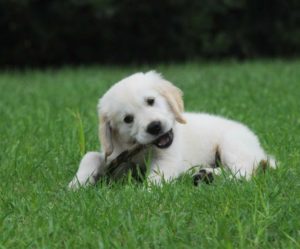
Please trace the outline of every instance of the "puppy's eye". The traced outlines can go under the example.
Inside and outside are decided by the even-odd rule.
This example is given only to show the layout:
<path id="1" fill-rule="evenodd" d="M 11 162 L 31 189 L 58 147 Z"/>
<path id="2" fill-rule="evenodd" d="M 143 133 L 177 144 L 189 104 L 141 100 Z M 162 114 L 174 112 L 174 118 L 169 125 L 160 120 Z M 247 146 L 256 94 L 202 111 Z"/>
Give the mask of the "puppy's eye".
<path id="1" fill-rule="evenodd" d="M 151 97 L 149 98 L 147 98 L 146 101 L 149 106 L 153 106 L 155 101 L 155 99 Z"/>
<path id="2" fill-rule="evenodd" d="M 133 115 L 126 115 L 124 118 L 124 122 L 127 123 L 131 123 L 135 120 L 134 119 Z"/>

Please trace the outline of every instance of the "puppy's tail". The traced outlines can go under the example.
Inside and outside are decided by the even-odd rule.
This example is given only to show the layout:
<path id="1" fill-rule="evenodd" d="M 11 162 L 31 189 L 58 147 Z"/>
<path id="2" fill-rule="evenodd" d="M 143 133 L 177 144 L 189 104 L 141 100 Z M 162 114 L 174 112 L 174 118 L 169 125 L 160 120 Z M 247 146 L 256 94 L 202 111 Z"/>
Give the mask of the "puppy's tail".
<path id="1" fill-rule="evenodd" d="M 263 171 L 264 172 L 269 168 L 275 168 L 277 167 L 277 163 L 274 157 L 275 156 L 270 155 L 266 155 L 265 159 L 261 160 L 259 164 L 258 163 L 259 169 L 260 167 Z"/>
<path id="2" fill-rule="evenodd" d="M 272 155 L 268 155 L 267 157 L 267 161 L 270 167 L 272 168 L 276 168 L 277 166 L 277 162 L 274 156 Z"/>

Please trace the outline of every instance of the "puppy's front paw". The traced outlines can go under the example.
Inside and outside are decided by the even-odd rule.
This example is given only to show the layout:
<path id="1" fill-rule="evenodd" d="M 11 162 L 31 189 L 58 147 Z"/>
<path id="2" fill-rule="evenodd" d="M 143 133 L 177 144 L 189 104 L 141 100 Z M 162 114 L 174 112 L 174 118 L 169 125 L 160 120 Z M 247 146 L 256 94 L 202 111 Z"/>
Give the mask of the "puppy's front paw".
<path id="1" fill-rule="evenodd" d="M 76 175 L 68 185 L 68 188 L 71 190 L 76 190 L 80 188 L 81 187 L 86 187 L 91 186 L 96 184 L 99 178 L 99 175 L 95 175 L 97 174 L 89 176 L 86 180 L 86 178 L 80 178 Z"/>
<path id="2" fill-rule="evenodd" d="M 74 177 L 70 183 L 68 185 L 68 189 L 71 190 L 75 190 L 79 188 L 80 188 L 81 185 L 80 184 L 76 177 Z"/>
<path id="3" fill-rule="evenodd" d="M 199 172 L 194 175 L 193 176 L 193 182 L 195 186 L 197 186 L 202 182 L 206 182 L 204 183 L 209 184 L 213 182 L 214 178 L 212 172 L 209 172 L 204 169 L 201 169 Z"/>

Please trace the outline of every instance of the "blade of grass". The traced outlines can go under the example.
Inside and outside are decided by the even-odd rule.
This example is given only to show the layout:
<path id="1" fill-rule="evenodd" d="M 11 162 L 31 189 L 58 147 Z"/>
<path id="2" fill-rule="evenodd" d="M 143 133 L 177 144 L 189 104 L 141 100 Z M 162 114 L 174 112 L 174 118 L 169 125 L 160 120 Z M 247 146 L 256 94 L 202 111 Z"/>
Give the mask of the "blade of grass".
<path id="1" fill-rule="evenodd" d="M 82 156 L 85 154 L 86 150 L 86 141 L 84 132 L 84 128 L 81 116 L 79 112 L 80 111 L 76 111 L 69 109 L 68 108 L 69 113 L 74 117 L 76 125 L 78 137 L 78 141 L 80 153 L 81 157 Z"/>

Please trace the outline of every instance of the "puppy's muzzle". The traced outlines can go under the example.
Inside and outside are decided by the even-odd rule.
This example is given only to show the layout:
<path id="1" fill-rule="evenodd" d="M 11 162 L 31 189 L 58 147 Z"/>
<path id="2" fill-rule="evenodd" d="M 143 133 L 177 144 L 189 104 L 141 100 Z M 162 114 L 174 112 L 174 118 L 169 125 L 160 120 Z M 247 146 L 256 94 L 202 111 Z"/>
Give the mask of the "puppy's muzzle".
<path id="1" fill-rule="evenodd" d="M 153 121 L 147 126 L 146 131 L 147 133 L 157 137 L 152 143 L 153 144 L 157 147 L 161 149 L 163 149 L 167 148 L 172 144 L 173 140 L 173 131 L 172 129 L 165 133 L 163 133 L 164 131 L 164 129 L 161 122 L 159 121 Z"/>

